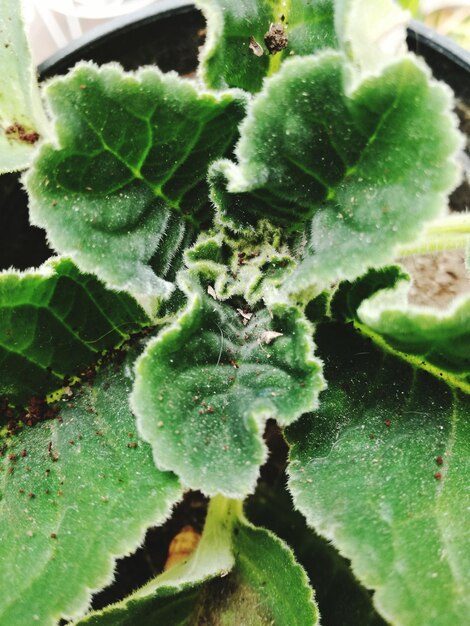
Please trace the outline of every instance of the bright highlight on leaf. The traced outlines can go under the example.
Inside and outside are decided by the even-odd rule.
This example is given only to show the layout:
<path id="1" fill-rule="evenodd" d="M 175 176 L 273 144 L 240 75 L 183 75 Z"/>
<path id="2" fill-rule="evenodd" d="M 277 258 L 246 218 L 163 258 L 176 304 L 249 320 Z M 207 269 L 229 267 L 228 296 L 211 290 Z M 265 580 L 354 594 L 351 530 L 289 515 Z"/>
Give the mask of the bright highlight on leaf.
<path id="1" fill-rule="evenodd" d="M 10 402 L 23 402 L 32 396 L 44 395 L 64 386 L 64 379 L 79 375 L 89 366 L 97 362 L 103 351 L 117 346 L 150 322 L 145 313 L 129 295 L 108 290 L 94 277 L 88 274 L 81 274 L 73 263 L 67 259 L 47 261 L 42 267 L 35 271 L 18 272 L 6 271 L 0 274 L 0 396 L 6 396 Z"/>
<path id="2" fill-rule="evenodd" d="M 208 495 L 220 493 L 228 497 L 243 497 L 254 490 L 260 465 L 266 459 L 266 447 L 262 438 L 266 419 L 275 418 L 281 426 L 292 423 L 303 413 L 316 406 L 319 392 L 323 387 L 320 362 L 313 356 L 312 328 L 297 308 L 283 305 L 252 312 L 215 301 L 193 275 L 187 273 L 182 276 L 180 284 L 188 298 L 188 305 L 176 321 L 151 342 L 136 365 L 137 377 L 131 400 L 141 434 L 153 446 L 157 467 L 175 472 L 187 487 L 201 490 Z M 267 332 L 281 333 L 268 346 L 264 340 Z"/>
<path id="3" fill-rule="evenodd" d="M 367 0 L 335 0 L 335 26 L 341 48 L 345 54 L 353 69 L 354 80 L 359 81 L 369 74 L 378 74 L 386 66 L 402 57 L 406 56 L 406 25 L 410 18 L 410 13 L 400 8 L 399 4 L 391 0 L 375 0 L 371 3 Z"/>
<path id="4" fill-rule="evenodd" d="M 44 114 L 36 81 L 36 71 L 32 62 L 30 49 L 26 36 L 23 20 L 23 0 L 2 0 L 0 7 L 0 64 L 1 68 L 0 85 L 0 174 L 25 169 L 31 162 L 36 144 L 42 135 L 47 133 L 47 121 Z"/>
<path id="5" fill-rule="evenodd" d="M 291 294 L 315 287 L 320 290 L 337 280 L 356 277 L 372 265 L 384 264 L 392 259 L 397 244 L 416 238 L 423 224 L 445 210 L 447 194 L 457 182 L 458 168 L 455 158 L 460 139 L 451 116 L 449 94 L 445 88 L 431 80 L 425 68 L 411 56 L 387 67 L 381 75 L 364 81 L 354 93 L 346 94 L 343 81 L 346 68 L 341 54 L 326 52 L 317 56 L 289 61 L 250 104 L 247 117 L 241 127 L 241 137 L 236 150 L 238 164 L 223 160 L 212 168 L 213 197 L 222 212 L 238 227 L 254 226 L 261 217 L 290 229 L 305 229 L 308 240 L 296 272 L 288 280 L 287 288 Z"/>
<path id="6" fill-rule="evenodd" d="M 92 591 L 100 589 L 113 579 L 114 559 L 130 553 L 137 548 L 149 526 L 162 523 L 181 494 L 177 480 L 172 474 L 159 472 L 155 467 L 150 447 L 137 436 L 133 414 L 128 409 L 128 397 L 132 384 L 132 364 L 138 352 L 133 348 L 120 366 L 112 362 L 99 372 L 93 385 L 86 384 L 71 397 L 66 395 L 57 405 L 57 418 L 24 429 L 11 438 L 0 437 L 1 490 L 0 533 L 3 539 L 0 545 L 0 624 L 55 626 L 61 617 L 73 618 L 82 615 L 88 606 Z"/>
<path id="7" fill-rule="evenodd" d="M 291 490 L 296 505 L 315 529 L 328 539 L 351 561 L 354 571 L 364 585 L 375 590 L 375 605 L 388 622 L 402 626 L 449 626 L 465 624 L 470 608 L 469 566 L 470 554 L 467 548 L 470 538 L 468 477 L 470 473 L 470 399 L 425 373 L 415 370 L 393 357 L 388 357 L 349 328 L 331 324 L 316 334 L 321 354 L 326 360 L 325 374 L 329 389 L 323 394 L 320 409 L 302 419 L 288 430 L 288 439 L 292 446 L 289 469 Z"/>
<path id="8" fill-rule="evenodd" d="M 168 296 L 174 287 L 166 280 L 172 261 L 182 256 L 182 246 L 191 242 L 196 228 L 210 221 L 206 178 L 208 163 L 230 151 L 237 135 L 237 126 L 244 113 L 244 97 L 239 91 L 214 94 L 199 92 L 192 83 L 173 74 L 163 74 L 156 68 L 144 69 L 135 74 L 123 72 L 119 66 L 111 65 L 98 68 L 90 64 L 79 64 L 66 78 L 57 78 L 49 84 L 46 93 L 55 121 L 58 141 L 44 146 L 26 179 L 33 223 L 47 229 L 48 237 L 55 249 L 71 257 L 83 271 L 95 273 L 111 287 L 145 297 Z"/>
<path id="9" fill-rule="evenodd" d="M 269 531 L 252 526 L 243 516 L 240 502 L 216 498 L 211 501 L 203 536 L 198 547 L 188 561 L 174 567 L 119 604 L 95 613 L 79 621 L 75 626 L 153 626 L 158 623 L 167 626 L 184 626 L 188 624 L 223 624 L 229 626 L 251 625 L 256 626 L 315 626 L 319 624 L 319 616 L 305 572 L 296 562 L 289 548 Z"/>

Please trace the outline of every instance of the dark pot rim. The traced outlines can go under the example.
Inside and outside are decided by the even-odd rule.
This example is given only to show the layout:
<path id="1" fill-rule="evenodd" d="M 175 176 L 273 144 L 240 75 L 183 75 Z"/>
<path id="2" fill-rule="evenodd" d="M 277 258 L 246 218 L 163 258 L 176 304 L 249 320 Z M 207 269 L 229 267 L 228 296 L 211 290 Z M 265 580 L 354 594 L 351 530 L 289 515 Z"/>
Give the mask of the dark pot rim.
<path id="1" fill-rule="evenodd" d="M 48 78 L 56 73 L 58 66 L 63 66 L 69 62 L 72 66 L 77 60 L 79 53 L 85 52 L 89 53 L 105 42 L 109 42 L 126 32 L 137 30 L 146 25 L 180 14 L 187 14 L 198 10 L 193 3 L 186 0 L 160 0 L 160 2 L 150 5 L 139 10 L 112 20 L 91 30 L 78 39 L 72 42 L 55 53 L 38 66 L 38 71 L 41 79 Z M 470 101 L 470 53 L 453 41 L 421 23 L 413 20 L 407 28 L 407 41 L 409 49 L 421 56 L 423 56 L 432 69 L 436 77 L 448 83 L 454 90 L 457 96 Z"/>

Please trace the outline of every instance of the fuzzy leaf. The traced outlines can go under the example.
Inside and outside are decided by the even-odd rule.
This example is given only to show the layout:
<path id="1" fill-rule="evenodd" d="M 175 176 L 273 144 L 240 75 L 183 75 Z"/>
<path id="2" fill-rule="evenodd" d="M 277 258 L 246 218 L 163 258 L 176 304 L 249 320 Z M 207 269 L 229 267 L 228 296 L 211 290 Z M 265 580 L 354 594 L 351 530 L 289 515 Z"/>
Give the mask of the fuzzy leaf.
<path id="1" fill-rule="evenodd" d="M 276 71 L 283 59 L 294 54 L 299 55 L 311 54 L 322 48 L 335 47 L 336 41 L 333 20 L 333 0 L 291 0 L 287 4 L 270 0 L 200 0 L 195 3 L 205 14 L 208 24 L 208 34 L 200 59 L 203 78 L 210 87 L 218 89 L 230 87 L 238 87 L 251 92 L 259 91 L 265 76 Z M 282 25 L 287 38 L 286 47 L 277 53 L 270 55 L 264 39 L 272 24 Z M 258 55 L 252 49 L 257 45 Z"/>
<path id="2" fill-rule="evenodd" d="M 264 227 L 257 230 L 253 239 L 230 235 L 225 231 L 220 231 L 214 235 L 201 234 L 195 244 L 185 252 L 185 263 L 187 267 L 196 271 L 209 272 L 214 278 L 214 285 L 208 285 L 209 292 L 215 299 L 225 300 L 238 296 L 244 299 L 251 308 L 259 303 L 279 303 L 279 290 L 288 274 L 295 268 L 295 260 L 280 234 L 280 230 L 265 222 Z"/>
<path id="3" fill-rule="evenodd" d="M 469 569 L 470 565 L 470 494 L 468 488 L 470 445 L 469 397 L 449 388 L 446 384 L 384 353 L 354 332 L 353 328 L 331 324 L 316 333 L 321 355 L 326 355 L 325 375 L 329 384 L 318 411 L 306 416 L 288 430 L 287 435 L 292 447 L 290 458 L 290 488 L 296 505 L 315 529 L 333 543 L 345 557 L 351 559 L 354 572 L 364 585 L 375 590 L 374 603 L 387 621 L 402 626 L 463 626 L 467 624 L 470 607 Z"/>
<path id="4" fill-rule="evenodd" d="M 456 375 L 463 383 L 467 379 L 470 394 L 470 297 L 466 295 L 459 297 L 448 309 L 438 310 L 427 307 L 408 304 L 409 281 L 402 281 L 397 288 L 380 291 L 362 303 L 357 312 L 358 320 L 381 337 L 391 349 L 416 358 L 417 364 L 424 361 L 441 370 Z"/>
<path id="5" fill-rule="evenodd" d="M 318 394 L 323 386 L 320 363 L 313 355 L 312 328 L 297 308 L 280 305 L 251 313 L 216 301 L 208 294 L 206 285 L 198 285 L 193 275 L 184 274 L 179 283 L 188 298 L 187 307 L 176 321 L 151 342 L 136 365 L 137 377 L 131 400 L 141 434 L 153 446 L 157 467 L 174 471 L 187 487 L 200 490 L 209 495 L 220 493 L 230 497 L 242 497 L 254 490 L 260 464 L 265 460 L 267 450 L 262 438 L 266 419 L 275 418 L 282 425 L 288 425 L 316 404 Z M 260 339 L 266 331 L 281 332 L 281 336 L 267 346 Z"/>
<path id="6" fill-rule="evenodd" d="M 401 280 L 409 280 L 409 275 L 405 273 L 402 267 L 395 265 L 377 269 L 375 268 L 369 270 L 365 275 L 360 277 L 353 282 L 347 281 L 341 282 L 333 295 L 330 306 L 332 318 L 338 321 L 352 321 L 357 319 L 357 310 L 364 300 L 366 300 L 379 291 L 393 288 Z"/>
<path id="7" fill-rule="evenodd" d="M 252 522 L 267 528 L 289 545 L 300 565 L 304 567 L 311 585 L 315 591 L 315 599 L 320 611 L 322 624 L 352 626 L 388 626 L 374 609 L 370 592 L 359 583 L 352 573 L 349 562 L 340 556 L 331 544 L 314 532 L 307 526 L 304 516 L 293 508 L 292 497 L 286 488 L 284 473 L 274 479 L 269 474 L 269 484 L 261 480 L 258 484 L 256 493 L 248 499 L 246 506 L 247 514 Z"/>
<path id="8" fill-rule="evenodd" d="M 227 626 L 314 626 L 318 624 L 318 614 L 305 572 L 295 561 L 292 552 L 281 540 L 266 530 L 254 527 L 241 517 L 232 521 L 219 519 L 216 527 L 209 534 L 205 531 L 196 551 L 185 564 L 176 566 L 157 578 L 125 601 L 81 620 L 75 626 L 152 626 L 156 624 L 167 626 L 185 626 L 189 624 L 223 624 Z M 229 554 L 222 566 L 230 566 L 224 571 L 220 565 L 207 569 L 208 557 L 226 553 L 228 548 Z"/>
<path id="9" fill-rule="evenodd" d="M 30 197 L 31 219 L 34 224 L 46 228 L 50 242 L 57 250 L 70 256 L 82 270 L 95 273 L 113 288 L 130 291 L 141 296 L 167 296 L 173 287 L 165 280 L 173 260 L 182 254 L 182 243 L 188 244 L 202 221 L 209 222 L 210 212 L 206 179 L 208 163 L 231 150 L 244 109 L 244 97 L 234 91 L 216 95 L 199 92 L 191 81 L 182 79 L 175 74 L 163 74 L 155 68 L 144 69 L 135 74 L 125 73 L 116 65 L 103 66 L 99 69 L 90 64 L 79 64 L 67 77 L 54 79 L 45 91 L 57 126 L 58 144 L 48 144 L 43 147 L 26 181 Z"/>
<path id="10" fill-rule="evenodd" d="M 47 131 L 47 123 L 43 110 L 36 81 L 36 72 L 31 58 L 31 54 L 24 27 L 23 14 L 23 0 L 2 0 L 0 7 L 0 65 L 2 70 L 0 77 L 0 174 L 25 169 L 30 163 L 39 135 Z"/>
<path id="11" fill-rule="evenodd" d="M 132 553 L 142 541 L 147 527 L 163 522 L 182 493 L 175 476 L 155 469 L 150 447 L 139 439 L 135 431 L 135 421 L 128 407 L 128 395 L 132 386 L 131 367 L 137 351 L 133 348 L 122 365 L 108 364 L 98 373 L 93 386 L 84 385 L 72 398 L 67 397 L 57 404 L 62 421 L 50 420 L 22 430 L 14 437 L 0 441 L 2 445 L 0 498 L 2 506 L 0 513 L 0 534 L 5 540 L 0 543 L 0 624 L 56 626 L 61 617 L 73 618 L 82 615 L 88 606 L 92 591 L 100 589 L 112 580 L 115 558 Z"/>
<path id="12" fill-rule="evenodd" d="M 6 271 L 0 274 L 0 395 L 7 396 L 12 402 L 23 402 L 33 395 L 43 395 L 62 387 L 65 378 L 80 374 L 83 369 L 97 361 L 104 350 L 114 347 L 149 323 L 149 319 L 133 299 L 126 294 L 109 291 L 93 276 L 80 273 L 69 259 L 50 260 L 36 271 L 18 272 Z"/>
<path id="13" fill-rule="evenodd" d="M 448 89 L 431 79 L 427 70 L 412 56 L 387 67 L 382 75 L 365 80 L 353 93 L 346 93 L 343 82 L 343 57 L 334 51 L 286 62 L 279 73 L 266 82 L 264 90 L 251 102 L 236 151 L 239 164 L 224 160 L 212 167 L 213 197 L 222 212 L 239 228 L 254 226 L 261 217 L 290 229 L 305 229 L 309 241 L 298 269 L 288 280 L 287 289 L 292 293 L 316 287 L 316 293 L 334 281 L 357 277 L 371 265 L 380 265 L 391 261 L 397 244 L 415 239 L 425 223 L 445 210 L 447 193 L 456 183 L 459 170 L 455 158 L 460 141 L 451 112 Z"/>

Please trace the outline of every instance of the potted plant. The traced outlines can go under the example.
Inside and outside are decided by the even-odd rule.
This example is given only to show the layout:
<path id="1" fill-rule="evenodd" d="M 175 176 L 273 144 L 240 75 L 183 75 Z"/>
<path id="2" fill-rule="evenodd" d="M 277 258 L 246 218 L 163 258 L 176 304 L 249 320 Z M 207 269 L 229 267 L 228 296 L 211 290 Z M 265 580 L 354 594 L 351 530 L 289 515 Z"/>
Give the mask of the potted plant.
<path id="1" fill-rule="evenodd" d="M 312 579 L 342 577 L 357 624 L 465 625 L 468 612 L 468 368 L 468 295 L 462 294 L 444 310 L 410 302 L 410 277 L 401 259 L 416 252 L 461 247 L 469 231 L 466 216 L 447 216 L 447 198 L 460 179 L 458 156 L 463 144 L 452 109 L 452 95 L 405 46 L 407 15 L 387 0 L 373 4 L 357 0 L 279 3 L 200 0 L 208 25 L 196 81 L 150 67 L 127 73 L 117 65 L 78 64 L 66 76 L 51 79 L 38 95 L 20 22 L 12 1 L 2 6 L 2 60 L 5 70 L 2 109 L 2 171 L 23 169 L 32 225 L 43 227 L 57 256 L 35 269 L 3 272 L 0 279 L 2 509 L 0 625 L 55 624 L 63 617 L 77 624 L 269 624 L 306 626 L 320 623 L 323 591 L 315 602 Z M 92 594 L 111 582 L 115 558 L 135 552 L 149 527 L 163 524 L 187 491 L 201 491 L 209 501 L 203 529 L 185 527 L 171 542 L 165 570 L 116 604 L 86 613 Z M 307 523 L 351 561 L 351 571 L 304 526 L 280 485 L 283 467 L 266 466 L 256 495 L 252 498 L 270 447 L 285 445 L 289 445 L 288 490 Z M 326 572 L 306 563 L 310 580 L 296 558 L 307 563 L 314 548 Z M 377 616 L 350 571 L 373 593 Z"/>

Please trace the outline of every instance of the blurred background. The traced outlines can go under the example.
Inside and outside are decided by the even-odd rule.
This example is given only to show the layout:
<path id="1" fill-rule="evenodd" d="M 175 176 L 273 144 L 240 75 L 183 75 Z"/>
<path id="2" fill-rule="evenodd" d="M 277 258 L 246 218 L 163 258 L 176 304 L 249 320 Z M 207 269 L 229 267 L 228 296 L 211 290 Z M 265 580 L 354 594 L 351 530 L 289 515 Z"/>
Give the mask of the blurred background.
<path id="1" fill-rule="evenodd" d="M 90 29 L 113 18 L 160 1 L 158 0 L 25 0 L 26 9 L 35 63 L 40 63 L 54 52 Z M 397 0 L 404 7 L 410 10 L 414 17 L 454 40 L 466 49 L 470 51 L 470 0 Z"/>

